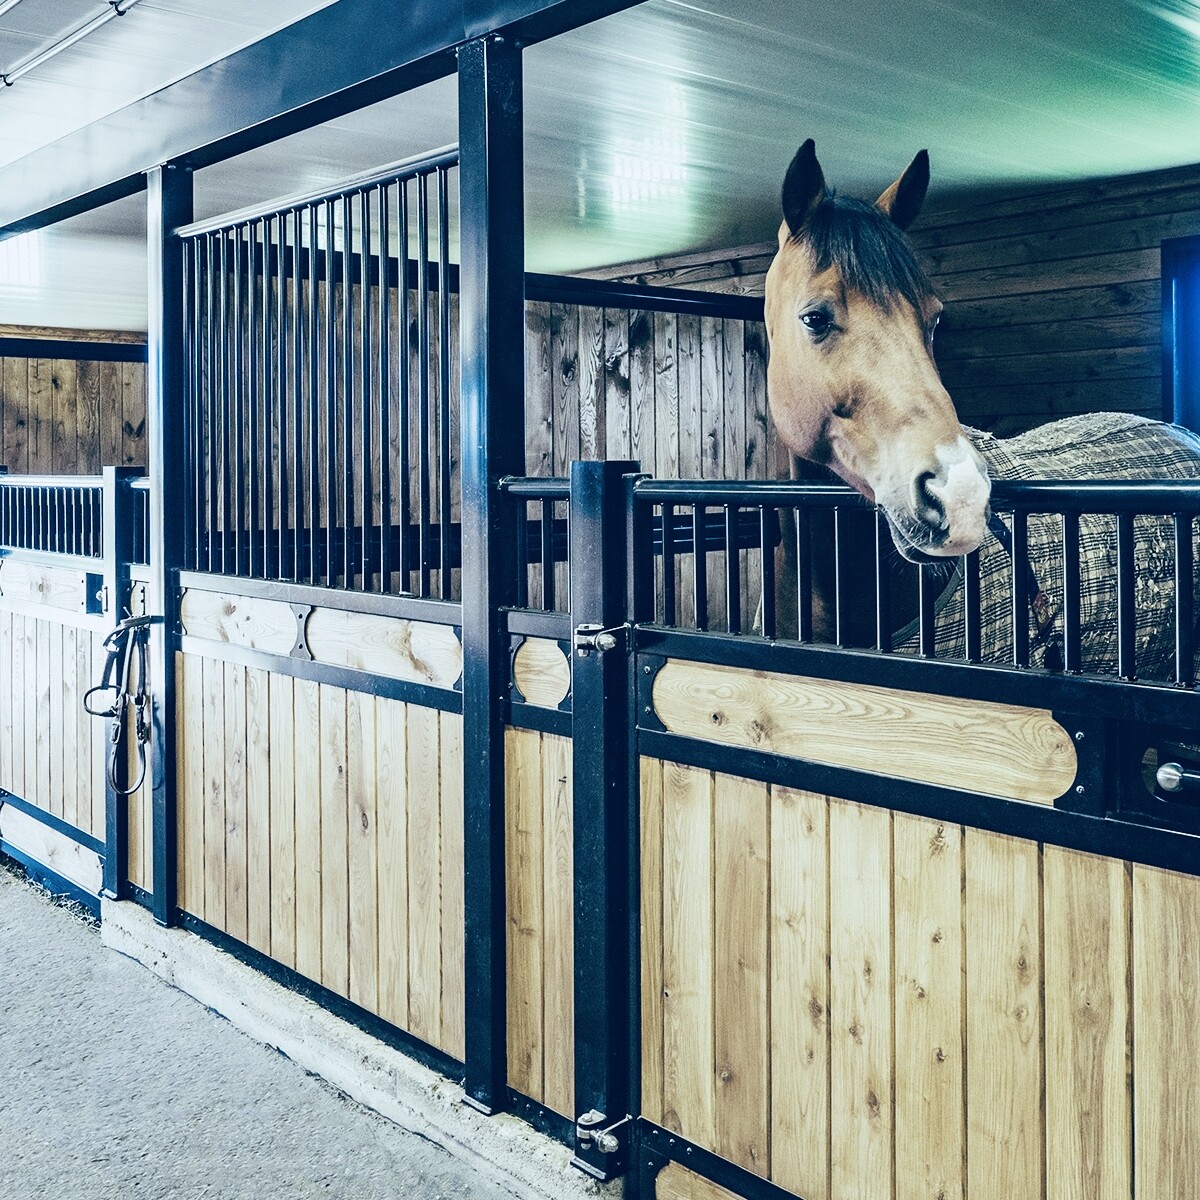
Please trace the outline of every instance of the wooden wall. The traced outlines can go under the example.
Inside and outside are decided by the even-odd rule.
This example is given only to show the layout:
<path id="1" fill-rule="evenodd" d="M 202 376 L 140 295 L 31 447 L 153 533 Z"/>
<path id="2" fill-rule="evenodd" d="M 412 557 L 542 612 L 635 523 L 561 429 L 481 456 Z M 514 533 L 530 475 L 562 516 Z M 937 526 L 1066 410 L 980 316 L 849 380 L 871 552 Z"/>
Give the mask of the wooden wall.
<path id="1" fill-rule="evenodd" d="M 643 1108 L 646 1115 L 810 1200 L 996 1200 L 1040 1196 L 1053 1200 L 1182 1199 L 1200 1194 L 1200 998 L 1200 880 L 656 760 L 642 760 Z"/>
<path id="2" fill-rule="evenodd" d="M 456 1058 L 464 1053 L 462 719 L 456 715 L 193 654 L 177 656 L 179 697 L 179 892 L 181 908 Z"/>
<path id="3" fill-rule="evenodd" d="M 946 314 L 937 335 L 936 354 L 946 382 L 964 421 L 1005 434 L 1062 416 L 1100 410 L 1131 411 L 1157 417 L 1161 412 L 1160 242 L 1167 238 L 1200 235 L 1200 165 L 1037 192 L 923 215 L 910 232 L 912 241 L 947 302 Z M 774 243 L 626 265 L 595 274 L 666 285 L 761 294 Z"/>
<path id="4" fill-rule="evenodd" d="M 0 350 L 0 463 L 14 473 L 97 474 L 104 465 L 146 466 L 147 457 L 145 364 L 72 359 L 3 357 Z M 0 327 L 1 336 L 61 335 L 64 331 L 22 330 Z M 86 340 L 102 340 L 104 335 L 88 333 Z"/>

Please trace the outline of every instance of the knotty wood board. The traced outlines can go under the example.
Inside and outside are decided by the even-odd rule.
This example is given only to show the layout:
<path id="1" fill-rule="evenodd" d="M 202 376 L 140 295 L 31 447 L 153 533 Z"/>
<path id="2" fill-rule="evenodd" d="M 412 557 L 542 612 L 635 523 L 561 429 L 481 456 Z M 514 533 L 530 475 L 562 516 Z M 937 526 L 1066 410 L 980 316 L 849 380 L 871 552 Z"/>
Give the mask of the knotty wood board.
<path id="1" fill-rule="evenodd" d="M 306 636 L 311 653 L 316 661 L 444 688 L 452 688 L 462 671 L 462 647 L 452 627 L 317 607 L 307 618 Z"/>
<path id="2" fill-rule="evenodd" d="M 81 613 L 86 609 L 87 587 L 87 572 L 65 567 L 42 566 L 9 558 L 0 561 L 0 595 L 6 603 L 43 606 Z"/>
<path id="3" fill-rule="evenodd" d="M 671 733 L 956 788 L 964 784 L 986 794 L 1050 804 L 1074 782 L 1077 756 L 1069 736 L 1048 711 L 926 695 L 878 687 L 796 677 L 671 660 L 654 677 L 653 700 L 657 714 Z"/>
<path id="4" fill-rule="evenodd" d="M 513 680 L 527 703 L 541 707 L 556 709 L 569 692 L 571 684 L 571 669 L 569 661 L 557 643 L 551 639 L 527 637 L 521 643 L 513 657 Z"/>

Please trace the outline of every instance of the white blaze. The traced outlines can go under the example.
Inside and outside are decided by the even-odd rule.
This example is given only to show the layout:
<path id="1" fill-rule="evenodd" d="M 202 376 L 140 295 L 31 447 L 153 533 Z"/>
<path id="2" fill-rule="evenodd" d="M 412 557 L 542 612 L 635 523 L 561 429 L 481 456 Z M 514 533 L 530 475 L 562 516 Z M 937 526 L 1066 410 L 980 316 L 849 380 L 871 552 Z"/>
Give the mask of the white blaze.
<path id="1" fill-rule="evenodd" d="M 941 503 L 947 519 L 947 541 L 938 551 L 943 554 L 964 553 L 974 548 L 983 540 L 986 530 L 986 516 L 990 494 L 990 482 L 979 457 L 972 444 L 961 435 L 953 444 L 938 446 L 936 453 L 941 470 L 927 485 L 928 492 Z"/>

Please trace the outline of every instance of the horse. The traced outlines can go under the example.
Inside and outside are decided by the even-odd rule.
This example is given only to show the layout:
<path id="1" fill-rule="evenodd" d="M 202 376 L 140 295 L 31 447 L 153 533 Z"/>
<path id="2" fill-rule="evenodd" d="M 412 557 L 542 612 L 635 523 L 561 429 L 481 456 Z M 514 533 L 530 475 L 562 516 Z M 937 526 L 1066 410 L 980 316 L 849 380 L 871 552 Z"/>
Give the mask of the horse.
<path id="1" fill-rule="evenodd" d="M 962 425 L 937 369 L 933 338 L 944 305 L 904 235 L 923 205 L 930 181 L 929 154 L 923 149 L 874 203 L 839 195 L 827 187 L 811 138 L 798 149 L 784 176 L 778 247 L 766 277 L 765 318 L 770 353 L 767 378 L 769 411 L 800 477 L 827 470 L 861 494 L 884 514 L 898 558 L 889 563 L 896 626 L 895 649 L 914 649 L 917 606 L 914 563 L 935 574 L 936 652 L 962 658 L 961 558 L 978 549 L 985 622 L 983 659 L 1011 662 L 1013 629 L 1009 601 L 1012 566 L 1004 540 L 1008 530 L 990 509 L 992 478 L 1200 479 L 1200 439 L 1180 427 L 1127 414 L 1106 413 L 1057 421 L 1007 440 Z M 1173 599 L 1173 528 L 1170 518 L 1139 517 L 1134 528 L 1138 594 L 1136 656 L 1143 677 L 1169 677 Z M 1115 535 L 1111 518 L 1085 517 L 1081 520 L 1083 668 L 1105 671 L 1116 657 Z M 1035 665 L 1055 666 L 1061 627 L 1063 575 L 1058 518 L 1034 516 L 1029 520 L 1029 560 L 1043 606 L 1029 615 Z M 859 572 L 849 583 L 842 641 L 872 645 L 874 580 L 873 517 L 868 513 L 843 519 L 843 532 L 857 543 L 843 559 Z M 813 542 L 814 638 L 831 642 L 830 581 L 831 531 L 818 522 Z M 777 573 L 781 588 L 796 587 L 795 528 L 784 530 Z M 795 627 L 779 626 L 779 637 L 795 636 Z M 778 604 L 781 617 L 795 606 Z"/>

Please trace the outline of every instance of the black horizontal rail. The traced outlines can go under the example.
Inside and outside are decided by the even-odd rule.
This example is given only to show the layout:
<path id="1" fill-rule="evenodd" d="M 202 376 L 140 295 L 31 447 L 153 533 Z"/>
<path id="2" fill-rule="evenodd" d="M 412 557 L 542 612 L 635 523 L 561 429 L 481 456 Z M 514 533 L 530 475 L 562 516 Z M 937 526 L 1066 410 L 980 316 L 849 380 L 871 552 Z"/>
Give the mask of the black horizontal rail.
<path id="1" fill-rule="evenodd" d="M 570 483 L 566 477 L 548 477 L 544 478 L 507 476 L 498 481 L 498 487 L 500 491 L 516 498 L 535 500 L 557 500 L 566 501 L 570 499 Z"/>
<path id="2" fill-rule="evenodd" d="M 667 312 L 689 315 L 759 322 L 764 321 L 764 301 L 763 297 L 678 288 L 674 288 L 578 277 L 527 273 L 525 277 L 526 300 L 585 306 Z"/>
<path id="3" fill-rule="evenodd" d="M 107 362 L 131 362 L 144 363 L 148 360 L 146 343 L 82 341 L 71 339 L 0 337 L 0 358 L 15 358 Z"/>
<path id="4" fill-rule="evenodd" d="M 458 164 L 459 155 L 457 144 L 430 151 L 318 188 L 277 198 L 187 225 L 176 230 L 177 236 L 187 238 L 225 231 L 270 216 L 290 214 L 328 200 L 337 200 L 363 192 L 382 184 L 412 178 Z"/>

